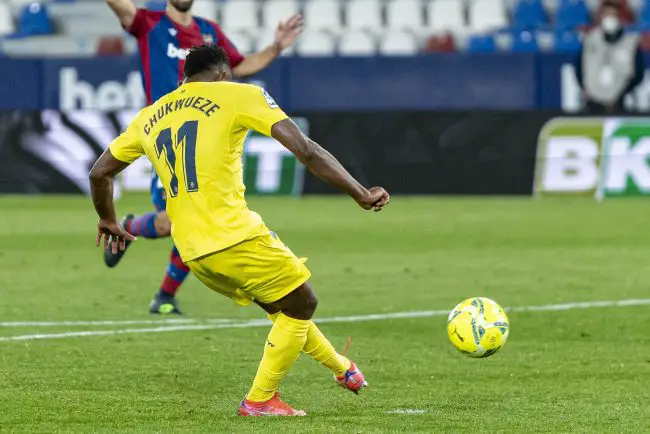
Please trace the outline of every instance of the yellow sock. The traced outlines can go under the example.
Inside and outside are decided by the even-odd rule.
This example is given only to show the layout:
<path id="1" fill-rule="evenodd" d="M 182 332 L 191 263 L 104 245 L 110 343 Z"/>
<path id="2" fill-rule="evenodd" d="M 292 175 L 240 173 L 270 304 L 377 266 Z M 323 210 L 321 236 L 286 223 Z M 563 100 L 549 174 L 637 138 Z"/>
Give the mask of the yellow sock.
<path id="1" fill-rule="evenodd" d="M 310 321 L 310 326 L 307 335 L 307 339 L 303 351 L 317 361 L 332 371 L 337 376 L 342 376 L 350 368 L 351 362 L 345 356 L 338 354 L 333 346 L 316 325 L 313 321 Z"/>
<path id="2" fill-rule="evenodd" d="M 351 361 L 344 356 L 337 353 L 333 346 L 330 342 L 323 334 L 313 321 L 310 321 L 310 326 L 307 335 L 307 339 L 303 351 L 332 371 L 337 376 L 342 376 L 351 367 Z M 273 323 L 280 313 L 266 315 Z"/>
<path id="3" fill-rule="evenodd" d="M 297 359 L 305 344 L 310 326 L 310 321 L 294 319 L 280 313 L 275 320 L 267 339 L 263 357 L 261 361 L 251 389 L 247 397 L 248 401 L 259 402 L 267 401 L 272 398 L 283 378 Z"/>

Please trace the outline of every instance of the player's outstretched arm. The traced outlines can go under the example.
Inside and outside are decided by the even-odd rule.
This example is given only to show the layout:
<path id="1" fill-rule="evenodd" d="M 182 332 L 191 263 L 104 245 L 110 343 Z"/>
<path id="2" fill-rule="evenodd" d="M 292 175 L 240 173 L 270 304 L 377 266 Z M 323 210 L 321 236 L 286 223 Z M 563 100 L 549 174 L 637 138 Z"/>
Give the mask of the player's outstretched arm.
<path id="1" fill-rule="evenodd" d="M 113 11 L 118 18 L 120 22 L 124 28 L 129 29 L 132 25 L 135 19 L 137 13 L 137 9 L 134 3 L 130 0 L 106 0 L 106 2 Z"/>
<path id="2" fill-rule="evenodd" d="M 123 251 L 126 248 L 125 241 L 132 241 L 137 238 L 125 231 L 117 221 L 113 200 L 113 182 L 116 175 L 130 164 L 117 160 L 111 153 L 108 148 L 99 158 L 89 173 L 91 195 L 95 209 L 100 219 L 98 223 L 98 231 L 96 239 L 96 245 L 99 246 L 103 237 L 104 241 L 104 249 L 108 248 L 110 240 L 113 253 L 117 253 L 118 248 Z"/>
<path id="3" fill-rule="evenodd" d="M 315 176 L 347 193 L 363 208 L 367 210 L 373 209 L 378 212 L 390 201 L 389 195 L 382 187 L 365 188 L 343 167 L 337 159 L 319 145 L 304 135 L 292 120 L 286 119 L 273 125 L 271 132 L 272 136 L 295 155 Z"/>

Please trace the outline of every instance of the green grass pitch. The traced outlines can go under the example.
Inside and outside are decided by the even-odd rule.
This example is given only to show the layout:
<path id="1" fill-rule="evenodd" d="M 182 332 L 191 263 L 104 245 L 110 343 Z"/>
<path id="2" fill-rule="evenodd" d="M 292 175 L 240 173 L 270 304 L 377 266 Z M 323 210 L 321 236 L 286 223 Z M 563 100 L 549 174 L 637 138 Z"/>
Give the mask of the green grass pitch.
<path id="1" fill-rule="evenodd" d="M 489 359 L 475 360 L 460 355 L 447 341 L 445 316 L 322 324 L 322 329 L 339 348 L 352 336 L 351 356 L 363 369 L 371 386 L 358 397 L 334 386 L 329 372 L 303 355 L 281 386 L 284 399 L 309 413 L 307 418 L 277 419 L 237 418 L 234 413 L 248 388 L 262 352 L 267 327 L 198 330 L 8 341 L 11 336 L 165 327 L 160 324 L 54 325 L 16 325 L 7 323 L 28 322 L 162 320 L 147 313 L 147 305 L 162 277 L 171 241 L 138 240 L 117 269 L 106 270 L 94 245 L 96 219 L 89 198 L 2 198 L 0 209 L 0 432 L 359 432 L 644 432 L 650 429 L 650 305 L 511 313 L 511 337 L 504 349 Z M 505 306 L 527 306 L 577 302 L 650 298 L 650 203 L 645 200 L 611 200 L 598 205 L 587 199 L 444 199 L 395 197 L 392 204 L 380 214 L 365 213 L 345 198 L 252 198 L 251 205 L 298 255 L 307 256 L 320 302 L 317 318 L 426 310 L 448 310 L 464 298 L 481 295 L 492 298 Z M 179 295 L 188 319 L 204 325 L 208 319 L 250 320 L 263 317 L 256 308 L 241 309 L 189 278 Z M 118 213 L 150 210 L 147 196 L 134 194 L 118 202 Z"/>

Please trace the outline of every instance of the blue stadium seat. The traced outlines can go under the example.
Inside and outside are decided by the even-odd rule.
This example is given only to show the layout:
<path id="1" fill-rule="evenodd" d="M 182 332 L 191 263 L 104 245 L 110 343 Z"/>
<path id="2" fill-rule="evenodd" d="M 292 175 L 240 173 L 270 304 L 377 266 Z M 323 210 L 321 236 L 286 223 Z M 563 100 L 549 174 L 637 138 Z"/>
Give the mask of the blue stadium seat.
<path id="1" fill-rule="evenodd" d="M 640 25 L 642 28 L 646 28 L 650 27 L 650 1 L 646 1 L 638 13 L 637 20 Z"/>
<path id="2" fill-rule="evenodd" d="M 556 52 L 569 53 L 575 53 L 579 51 L 582 44 L 579 36 L 577 32 L 565 30 L 566 31 L 559 31 L 555 33 L 554 49 Z"/>
<path id="3" fill-rule="evenodd" d="M 522 31 L 512 35 L 513 39 L 512 38 L 511 52 L 524 53 L 539 52 L 539 47 L 535 33 L 530 31 Z"/>
<path id="4" fill-rule="evenodd" d="M 548 24 L 548 19 L 541 0 L 519 0 L 515 8 L 513 16 L 513 27 L 518 30 L 528 30 L 541 28 Z"/>
<path id="5" fill-rule="evenodd" d="M 166 8 L 166 1 L 164 0 L 151 0 L 146 3 L 146 9 L 153 11 L 164 11 Z"/>
<path id="6" fill-rule="evenodd" d="M 20 11 L 17 22 L 17 33 L 11 36 L 15 37 L 21 37 L 54 34 L 54 29 L 53 24 L 48 12 L 46 5 L 35 2 L 23 6 Z"/>
<path id="7" fill-rule="evenodd" d="M 558 30 L 567 30 L 575 29 L 581 26 L 587 25 L 591 22 L 591 18 L 588 9 L 583 0 L 560 0 L 556 14 L 555 25 Z"/>
<path id="8" fill-rule="evenodd" d="M 468 52 L 477 53 L 492 53 L 496 52 L 496 45 L 494 37 L 491 35 L 474 35 L 470 37 L 468 42 L 467 49 Z"/>

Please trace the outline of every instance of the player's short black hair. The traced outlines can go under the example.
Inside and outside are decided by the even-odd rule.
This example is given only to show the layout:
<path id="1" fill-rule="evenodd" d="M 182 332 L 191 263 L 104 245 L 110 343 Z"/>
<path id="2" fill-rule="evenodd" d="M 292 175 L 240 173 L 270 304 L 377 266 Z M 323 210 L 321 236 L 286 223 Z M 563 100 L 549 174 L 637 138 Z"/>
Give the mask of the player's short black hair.
<path id="1" fill-rule="evenodd" d="M 192 48 L 187 55 L 184 67 L 184 73 L 185 77 L 189 77 L 215 67 L 219 68 L 224 67 L 229 68 L 230 66 L 229 59 L 225 51 L 219 46 L 211 44 L 207 44 Z"/>

